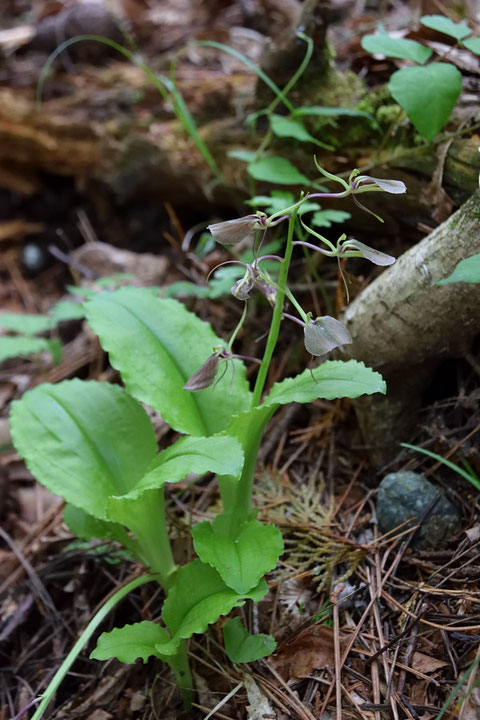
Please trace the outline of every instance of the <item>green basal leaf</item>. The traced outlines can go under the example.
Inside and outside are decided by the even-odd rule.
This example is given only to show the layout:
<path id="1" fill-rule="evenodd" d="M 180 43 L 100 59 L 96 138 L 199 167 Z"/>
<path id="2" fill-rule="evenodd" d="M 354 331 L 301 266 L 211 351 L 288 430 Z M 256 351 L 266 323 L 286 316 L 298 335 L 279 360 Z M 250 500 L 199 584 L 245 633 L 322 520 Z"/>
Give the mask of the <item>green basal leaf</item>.
<path id="1" fill-rule="evenodd" d="M 197 284 L 187 281 L 179 281 L 171 284 L 162 290 L 162 297 L 171 298 L 192 297 L 205 298 L 210 296 L 210 286 L 197 285 Z"/>
<path id="2" fill-rule="evenodd" d="M 227 156 L 241 161 L 249 163 L 255 160 L 256 156 L 256 151 L 238 150 L 232 150 L 227 152 Z"/>
<path id="3" fill-rule="evenodd" d="M 154 431 L 147 413 L 124 389 L 107 383 L 74 379 L 62 382 L 56 385 L 44 384 L 29 391 L 18 401 L 13 402 L 10 419 L 13 442 L 20 455 L 25 458 L 26 464 L 35 477 L 52 492 L 60 495 L 68 502 L 97 518 L 107 520 L 106 509 L 108 497 L 129 492 L 145 473 L 156 453 L 157 447 Z"/>
<path id="4" fill-rule="evenodd" d="M 195 525 L 192 529 L 195 550 L 203 562 L 207 563 L 216 569 L 226 584 L 240 594 L 247 592 L 257 585 L 264 574 L 275 567 L 279 557 L 283 551 L 283 541 L 280 531 L 274 525 L 265 525 L 257 520 L 250 520 L 242 523 L 235 534 L 230 534 L 228 528 L 223 528 L 221 515 L 211 523 L 207 521 Z"/>
<path id="5" fill-rule="evenodd" d="M 270 119 L 272 132 L 278 137 L 283 138 L 292 138 L 302 142 L 310 142 L 327 149 L 332 149 L 334 148 L 319 141 L 308 132 L 299 118 L 282 116 L 273 114 Z"/>
<path id="6" fill-rule="evenodd" d="M 264 157 L 249 164 L 247 170 L 251 177 L 258 180 L 284 185 L 311 185 L 310 181 L 301 173 L 287 160 L 281 157 Z"/>
<path id="7" fill-rule="evenodd" d="M 85 311 L 82 303 L 66 300 L 57 302 L 50 310 L 49 314 L 55 325 L 62 321 L 66 321 L 83 319 L 85 316 Z"/>
<path id="8" fill-rule="evenodd" d="M 96 539 L 105 539 L 117 541 L 130 550 L 138 557 L 138 545 L 128 534 L 122 525 L 96 518 L 71 504 L 67 503 L 63 513 L 63 520 L 73 534 L 80 538 L 87 540 Z"/>
<path id="9" fill-rule="evenodd" d="M 308 403 L 320 398 L 330 400 L 344 397 L 355 398 L 365 394 L 369 395 L 378 392 L 385 394 L 386 390 L 386 385 L 380 374 L 365 366 L 363 362 L 350 360 L 345 362 L 341 361 L 328 361 L 311 371 L 307 369 L 300 374 L 293 378 L 288 378 L 275 384 L 264 400 L 262 405 L 269 406 L 293 402 Z"/>
<path id="10" fill-rule="evenodd" d="M 242 606 L 248 598 L 258 603 L 268 592 L 268 587 L 265 581 L 261 581 L 258 586 L 247 593 L 239 594 L 226 585 L 216 570 L 197 559 L 179 569 L 175 585 L 169 593 L 162 610 L 163 618 L 171 633 L 172 637 L 168 643 L 158 644 L 156 649 L 163 655 L 171 655 L 175 653 L 181 638 L 187 639 L 196 633 L 203 633 L 209 624 L 214 623 L 221 616 L 227 614 L 235 607 Z"/>
<path id="11" fill-rule="evenodd" d="M 223 628 L 223 633 L 226 653 L 231 661 L 235 663 L 249 663 L 271 655 L 275 651 L 277 644 L 275 640 L 272 636 L 264 634 L 252 635 L 245 629 L 240 618 L 237 617 L 228 619 Z"/>
<path id="12" fill-rule="evenodd" d="M 436 285 L 443 285 L 457 282 L 472 283 L 480 283 L 480 254 L 477 254 L 464 259 L 459 262 L 451 274 L 451 275 L 444 279 L 437 282 Z"/>
<path id="13" fill-rule="evenodd" d="M 90 655 L 90 659 L 101 660 L 107 660 L 113 657 L 126 664 L 134 664 L 137 658 L 141 658 L 145 664 L 150 656 L 161 657 L 155 646 L 169 640 L 169 634 L 164 628 L 153 622 L 143 621 L 102 633 L 98 639 L 96 647 Z"/>
<path id="14" fill-rule="evenodd" d="M 392 75 L 389 82 L 389 88 L 393 97 L 403 109 L 419 133 L 428 140 L 432 140 L 441 130 L 448 120 L 462 89 L 462 80 L 460 72 L 453 65 L 439 62 L 431 64 L 425 67 L 410 67 L 399 70 Z"/>
<path id="15" fill-rule="evenodd" d="M 47 315 L 19 313 L 3 312 L 0 315 L 0 328 L 9 331 L 17 332 L 23 335 L 32 335 L 50 330 L 53 324 L 51 319 Z"/>
<path id="16" fill-rule="evenodd" d="M 457 40 L 461 40 L 471 34 L 472 30 L 464 23 L 457 23 L 445 16 L 441 15 L 427 15 L 420 18 L 420 22 L 425 26 L 447 35 L 453 37 Z"/>
<path id="17" fill-rule="evenodd" d="M 348 212 L 331 209 L 327 209 L 323 210 L 319 210 L 313 214 L 310 224 L 316 227 L 331 227 L 332 223 L 342 223 L 349 219 L 352 215 Z"/>
<path id="18" fill-rule="evenodd" d="M 264 207 L 266 213 L 271 214 L 276 213 L 285 209 L 294 204 L 295 200 L 293 194 L 287 191 L 275 190 L 268 196 L 256 196 L 244 203 L 253 207 Z M 318 203 L 306 201 L 302 204 L 298 210 L 299 215 L 312 211 L 321 209 Z M 266 247 L 263 247 L 263 253 L 267 254 L 272 251 L 267 251 Z"/>
<path id="19" fill-rule="evenodd" d="M 126 501 L 139 498 L 145 491 L 162 488 L 166 482 L 174 483 L 182 480 L 191 473 L 202 475 L 208 472 L 239 476 L 243 466 L 243 453 L 242 446 L 235 438 L 224 436 L 203 438 L 193 437 L 182 437 L 173 445 L 160 452 L 150 465 L 142 478 L 122 499 Z M 112 498 L 113 502 L 118 498 Z"/>
<path id="20" fill-rule="evenodd" d="M 211 388 L 195 393 L 183 390 L 183 386 L 212 353 L 213 347 L 223 343 L 208 325 L 175 300 L 155 297 L 148 289 L 124 288 L 111 293 L 99 294 L 86 303 L 87 318 L 94 331 L 99 335 L 102 345 L 109 353 L 112 365 L 119 370 L 129 392 L 139 400 L 159 410 L 165 420 L 177 431 L 198 436 L 212 435 L 223 430 L 232 416 L 246 409 L 251 401 L 243 363 L 237 360 L 232 361 L 236 370 L 232 379 L 231 369 Z"/>
<path id="21" fill-rule="evenodd" d="M 43 352 L 50 352 L 53 362 L 58 363 L 61 356 L 61 343 L 55 339 L 51 340 L 32 336 L 17 336 L 13 337 L 7 336 L 0 336 L 0 362 L 10 358 L 25 356 L 36 354 Z"/>
<path id="22" fill-rule="evenodd" d="M 463 40 L 461 44 L 475 54 L 480 55 L 480 37 L 473 37 Z"/>
<path id="23" fill-rule="evenodd" d="M 372 54 L 381 54 L 388 57 L 409 59 L 422 65 L 429 59 L 432 54 L 431 49 L 413 40 L 401 38 L 394 38 L 384 32 L 377 34 L 363 36 L 361 43 L 362 47 L 368 52 Z"/>

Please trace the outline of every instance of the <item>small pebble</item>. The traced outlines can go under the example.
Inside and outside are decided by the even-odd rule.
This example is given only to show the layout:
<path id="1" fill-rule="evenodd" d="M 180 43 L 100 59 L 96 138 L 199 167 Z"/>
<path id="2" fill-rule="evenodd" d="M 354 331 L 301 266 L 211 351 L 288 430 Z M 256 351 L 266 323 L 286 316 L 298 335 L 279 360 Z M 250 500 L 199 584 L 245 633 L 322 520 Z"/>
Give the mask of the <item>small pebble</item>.
<path id="1" fill-rule="evenodd" d="M 377 517 L 381 532 L 385 533 L 395 528 L 410 518 L 416 519 L 407 526 L 403 526 L 403 530 L 416 524 L 440 492 L 440 497 L 419 528 L 411 542 L 411 546 L 421 549 L 426 549 L 439 546 L 445 543 L 459 532 L 461 528 L 461 515 L 455 505 L 447 499 L 439 487 L 432 484 L 421 474 L 408 471 L 389 473 L 380 483 L 377 499 Z"/>

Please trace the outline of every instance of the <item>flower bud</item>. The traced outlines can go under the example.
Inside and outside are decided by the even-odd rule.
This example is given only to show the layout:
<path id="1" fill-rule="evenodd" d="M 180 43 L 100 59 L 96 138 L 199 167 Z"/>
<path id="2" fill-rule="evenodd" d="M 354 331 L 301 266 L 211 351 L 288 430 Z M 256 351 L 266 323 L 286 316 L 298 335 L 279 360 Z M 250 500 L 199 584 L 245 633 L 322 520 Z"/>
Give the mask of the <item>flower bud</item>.
<path id="1" fill-rule="evenodd" d="M 240 300 L 246 301 L 249 297 L 249 295 L 255 283 L 255 281 L 248 269 L 243 278 L 236 281 L 231 290 L 232 295 L 236 298 Z"/>
<path id="2" fill-rule="evenodd" d="M 323 355 L 337 347 L 346 344 L 350 344 L 352 341 L 351 335 L 345 325 L 330 316 L 323 316 L 315 319 L 306 324 L 304 328 L 305 344 L 306 349 L 311 355 L 318 356 Z"/>
<path id="3" fill-rule="evenodd" d="M 253 214 L 243 217 L 223 222 L 210 225 L 208 227 L 215 241 L 227 245 L 235 245 L 246 239 L 254 241 L 255 231 L 263 227 L 259 219 L 259 215 Z"/>
<path id="4" fill-rule="evenodd" d="M 214 381 L 219 367 L 221 351 L 218 351 L 209 356 L 209 357 L 187 382 L 182 389 L 194 392 L 210 387 Z"/>
<path id="5" fill-rule="evenodd" d="M 351 239 L 343 243 L 341 247 L 341 256 L 351 250 L 360 252 L 364 258 L 379 266 L 387 266 L 393 264 L 396 259 L 392 256 L 381 252 L 355 239 Z"/>
<path id="6" fill-rule="evenodd" d="M 387 179 L 380 179 L 364 175 L 360 175 L 354 179 L 355 188 L 362 187 L 372 184 L 377 185 L 379 189 L 392 194 L 401 194 L 406 192 L 406 185 L 402 181 Z"/>
<path id="7" fill-rule="evenodd" d="M 277 291 L 275 287 L 263 279 L 261 278 L 256 280 L 256 284 L 259 290 L 265 297 L 272 307 L 274 307 L 276 303 Z"/>

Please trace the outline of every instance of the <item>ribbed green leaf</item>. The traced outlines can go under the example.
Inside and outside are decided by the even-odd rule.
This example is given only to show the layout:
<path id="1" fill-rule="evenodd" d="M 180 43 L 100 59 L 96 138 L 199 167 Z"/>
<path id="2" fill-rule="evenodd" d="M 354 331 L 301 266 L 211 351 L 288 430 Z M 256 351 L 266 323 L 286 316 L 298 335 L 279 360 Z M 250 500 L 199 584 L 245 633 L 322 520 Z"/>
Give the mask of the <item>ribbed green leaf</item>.
<path id="1" fill-rule="evenodd" d="M 126 664 L 133 664 L 139 656 L 145 664 L 150 656 L 160 657 L 155 645 L 168 641 L 169 637 L 168 632 L 156 623 L 147 621 L 127 625 L 120 628 L 116 628 L 110 632 L 105 632 L 100 635 L 96 647 L 89 657 L 98 660 L 104 660 L 115 658 Z"/>
<path id="2" fill-rule="evenodd" d="M 48 339 L 40 337 L 30 336 L 0 336 L 0 362 L 12 357 L 26 356 L 43 352 L 50 352 L 54 362 L 58 362 L 61 355 L 61 344 L 58 339 Z"/>
<path id="3" fill-rule="evenodd" d="M 231 535 L 221 522 L 221 515 L 213 523 L 203 522 L 196 525 L 192 528 L 192 533 L 195 549 L 201 560 L 215 568 L 228 586 L 239 593 L 247 592 L 257 585 L 264 574 L 275 567 L 279 557 L 283 551 L 283 542 L 281 532 L 274 525 L 265 525 L 257 520 L 250 520 L 243 523 L 235 534 Z"/>
<path id="4" fill-rule="evenodd" d="M 47 315 L 41 315 L 21 313 L 2 312 L 0 315 L 0 328 L 11 331 L 17 332 L 26 335 L 32 335 L 38 333 L 44 332 L 50 329 L 54 323 Z"/>
<path id="5" fill-rule="evenodd" d="M 386 385 L 380 374 L 365 366 L 363 362 L 351 360 L 345 362 L 339 361 L 329 361 L 312 370 L 306 370 L 293 378 L 288 378 L 275 384 L 264 400 L 263 405 L 268 406 L 293 402 L 306 403 L 321 398 L 329 400 L 342 397 L 355 398 L 365 394 L 369 395 L 378 392 L 385 394 L 386 390 Z"/>
<path id="6" fill-rule="evenodd" d="M 183 386 L 212 353 L 212 348 L 222 343 L 208 324 L 202 321 L 175 300 L 155 297 L 149 289 L 125 288 L 114 292 L 97 295 L 86 304 L 87 319 L 95 332 L 99 335 L 102 345 L 109 353 L 112 365 L 119 370 L 127 389 L 133 396 L 160 411 L 164 419 L 177 431 L 198 436 L 212 435 L 223 430 L 232 416 L 248 408 L 250 401 L 250 394 L 246 380 L 244 364 L 237 360 L 233 361 L 235 372 L 232 380 L 232 368 L 212 387 L 195 393 L 183 390 Z"/>
<path id="7" fill-rule="evenodd" d="M 126 494 L 144 474 L 156 453 L 157 445 L 152 425 L 146 412 L 124 389 L 106 383 L 74 379 L 54 385 L 46 384 L 36 387 L 12 404 L 11 428 L 14 445 L 35 477 L 52 492 L 60 495 L 66 500 L 94 517 L 107 520 L 106 507 L 108 496 Z"/>
<path id="8" fill-rule="evenodd" d="M 243 605 L 247 598 L 257 602 L 261 600 L 268 591 L 268 585 L 262 580 L 258 586 L 247 593 L 239 594 L 226 585 L 216 570 L 197 559 L 179 569 L 175 585 L 169 593 L 163 607 L 163 618 L 171 633 L 172 639 L 167 643 L 157 645 L 157 650 L 164 655 L 170 655 L 175 653 L 181 638 L 190 638 L 193 634 L 204 632 L 208 625 L 216 621 L 219 617 L 228 613 L 234 607 Z"/>

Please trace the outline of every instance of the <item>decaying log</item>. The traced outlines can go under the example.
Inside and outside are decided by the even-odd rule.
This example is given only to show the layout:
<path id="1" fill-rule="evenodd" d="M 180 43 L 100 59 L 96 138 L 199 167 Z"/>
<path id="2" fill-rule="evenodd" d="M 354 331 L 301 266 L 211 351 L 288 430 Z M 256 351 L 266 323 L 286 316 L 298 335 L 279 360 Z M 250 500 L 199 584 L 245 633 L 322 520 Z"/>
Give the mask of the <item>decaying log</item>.
<path id="1" fill-rule="evenodd" d="M 344 349 L 350 356 L 381 372 L 387 383 L 386 397 L 376 395 L 355 401 L 355 406 L 366 444 L 370 448 L 373 462 L 380 465 L 398 450 L 398 443 L 407 439 L 416 419 L 416 412 L 422 401 L 422 395 L 439 363 L 448 357 L 463 357 L 470 351 L 473 340 L 480 332 L 480 284 L 457 283 L 439 286 L 434 283 L 450 275 L 460 260 L 480 252 L 480 193 L 476 192 L 456 213 L 403 255 L 356 298 L 346 310 L 344 318 L 354 342 Z"/>
<path id="2" fill-rule="evenodd" d="M 155 103 L 155 94 L 139 69 L 127 64 L 114 64 L 108 71 L 112 84 L 105 98 L 105 107 L 99 115 L 95 102 L 96 94 L 89 88 L 80 87 L 73 96 L 48 99 L 37 109 L 33 91 L 0 90 L 0 185 L 19 192 L 34 193 L 41 185 L 41 177 L 44 172 L 76 178 L 88 192 L 88 182 L 99 183 L 121 201 L 138 198 L 152 202 L 159 198 L 175 203 L 204 208 L 205 201 L 232 205 L 232 195 L 221 185 L 211 185 L 212 174 L 193 142 L 171 113 L 147 126 L 137 124 L 135 114 L 114 109 L 125 99 L 125 88 L 150 93 Z M 375 167 L 375 175 L 397 177 L 407 183 L 409 191 L 399 204 L 397 196 L 369 195 L 369 207 L 387 218 L 390 213 L 413 226 L 431 219 L 431 206 L 421 198 L 437 164 L 435 148 L 430 146 L 425 148 L 397 149 L 394 158 L 381 157 L 384 168 Z M 227 117 L 204 124 L 201 133 L 218 164 L 227 184 L 237 196 L 238 210 L 242 211 L 242 199 L 248 195 L 248 181 L 244 164 L 228 156 L 228 151 L 234 149 L 253 149 L 258 147 L 259 137 L 243 126 L 243 115 L 237 118 Z M 473 139 L 457 139 L 450 144 L 444 165 L 443 185 L 456 204 L 460 204 L 477 188 L 480 160 L 477 140 Z M 290 142 L 279 142 L 274 154 L 285 155 L 308 177 L 315 177 L 311 148 L 307 146 L 294 150 Z M 212 93 L 212 79 L 205 73 L 188 86 L 184 83 L 181 89 L 193 110 L 197 96 L 205 97 Z M 253 97 L 255 78 L 243 75 L 226 77 L 226 95 L 240 91 Z M 357 222 L 361 227 L 378 231 L 377 221 L 364 214 L 360 217 L 353 215 L 350 231 Z M 351 164 L 345 166 L 349 171 L 357 164 L 355 149 L 344 147 L 341 153 L 351 156 Z M 323 158 L 320 152 L 318 162 L 329 164 L 331 153 Z M 354 215 L 356 207 L 351 204 L 346 209 Z M 221 93 L 217 79 L 214 91 Z M 259 185 L 259 193 L 268 189 Z"/>
<path id="3" fill-rule="evenodd" d="M 311 83 L 313 75 L 318 83 L 318 76 L 328 69 L 328 48 L 326 42 L 326 33 L 331 13 L 330 0 L 306 0 L 303 5 L 297 2 L 297 17 L 293 18 L 284 31 L 277 39 L 268 38 L 262 53 L 261 69 L 282 88 L 286 85 L 295 71 L 301 64 L 304 57 L 306 47 L 305 42 L 298 37 L 297 32 L 300 31 L 312 38 L 314 43 L 312 56 L 309 65 L 297 84 L 297 90 L 301 90 L 302 86 Z M 268 103 L 269 92 L 263 82 L 259 81 L 257 85 L 257 100 L 261 107 Z"/>

